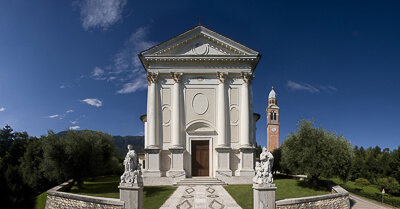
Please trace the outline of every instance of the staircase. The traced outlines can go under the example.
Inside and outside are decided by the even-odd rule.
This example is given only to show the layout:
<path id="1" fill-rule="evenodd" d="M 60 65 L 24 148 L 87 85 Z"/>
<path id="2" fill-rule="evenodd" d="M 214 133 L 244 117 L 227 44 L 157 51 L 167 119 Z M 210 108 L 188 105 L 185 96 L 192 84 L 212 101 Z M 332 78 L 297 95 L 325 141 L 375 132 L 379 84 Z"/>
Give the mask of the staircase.
<path id="1" fill-rule="evenodd" d="M 217 178 L 209 177 L 194 177 L 190 178 L 183 179 L 173 185 L 175 186 L 179 186 L 196 185 L 220 185 L 224 186 L 228 185 L 228 184 L 222 181 Z"/>

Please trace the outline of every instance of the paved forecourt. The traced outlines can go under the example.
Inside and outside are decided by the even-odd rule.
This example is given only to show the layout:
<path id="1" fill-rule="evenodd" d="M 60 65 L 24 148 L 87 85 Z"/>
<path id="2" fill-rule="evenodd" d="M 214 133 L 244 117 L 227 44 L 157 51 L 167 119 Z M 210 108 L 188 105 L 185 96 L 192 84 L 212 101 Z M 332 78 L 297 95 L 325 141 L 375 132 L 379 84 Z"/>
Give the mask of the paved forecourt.
<path id="1" fill-rule="evenodd" d="M 216 209 L 242 209 L 221 185 L 194 185 L 192 186 L 179 186 L 177 190 L 173 194 L 162 206 L 160 209 L 169 209 L 173 208 L 180 209 L 209 209 L 207 208 Z"/>

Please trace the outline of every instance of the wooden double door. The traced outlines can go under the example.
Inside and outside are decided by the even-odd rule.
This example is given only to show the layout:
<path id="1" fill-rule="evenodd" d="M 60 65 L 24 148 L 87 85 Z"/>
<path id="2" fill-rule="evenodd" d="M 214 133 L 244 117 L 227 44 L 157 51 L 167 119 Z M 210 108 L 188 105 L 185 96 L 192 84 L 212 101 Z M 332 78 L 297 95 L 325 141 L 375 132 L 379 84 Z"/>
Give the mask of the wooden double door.
<path id="1" fill-rule="evenodd" d="M 192 146 L 191 150 L 192 158 L 192 176 L 209 176 L 209 141 L 207 140 L 192 140 Z"/>

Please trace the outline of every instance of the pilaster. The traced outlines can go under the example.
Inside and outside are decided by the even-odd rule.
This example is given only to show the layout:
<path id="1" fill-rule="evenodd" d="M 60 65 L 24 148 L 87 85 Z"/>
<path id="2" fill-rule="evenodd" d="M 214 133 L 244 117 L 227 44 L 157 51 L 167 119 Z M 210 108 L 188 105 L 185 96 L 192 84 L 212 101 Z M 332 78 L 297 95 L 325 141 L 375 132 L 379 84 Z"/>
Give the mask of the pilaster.
<path id="1" fill-rule="evenodd" d="M 140 115 L 140 119 L 144 124 L 144 147 L 145 147 L 149 146 L 146 144 L 148 143 L 147 140 L 148 140 L 147 137 L 148 139 L 147 133 L 148 135 L 147 130 L 148 130 L 147 125 L 147 115 L 142 115 L 141 117 Z"/>

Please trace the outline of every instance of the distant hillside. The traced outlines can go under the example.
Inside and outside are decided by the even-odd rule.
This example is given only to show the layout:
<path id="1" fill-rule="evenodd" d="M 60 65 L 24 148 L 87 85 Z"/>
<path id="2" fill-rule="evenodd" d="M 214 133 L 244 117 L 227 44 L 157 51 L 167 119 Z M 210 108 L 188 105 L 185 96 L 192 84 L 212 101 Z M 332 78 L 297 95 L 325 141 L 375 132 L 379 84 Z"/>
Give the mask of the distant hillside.
<path id="1" fill-rule="evenodd" d="M 144 151 L 144 136 L 122 136 L 116 135 L 118 136 L 113 136 L 114 144 L 116 147 L 117 155 L 120 156 L 125 156 L 128 150 L 127 147 L 130 143 L 132 145 L 134 150 L 138 153 L 143 153 Z M 56 134 L 56 135 L 63 138 L 67 136 L 67 131 L 62 131 Z M 77 132 L 82 132 L 82 130 L 77 130 Z"/>
<path id="2" fill-rule="evenodd" d="M 144 151 L 144 136 L 113 136 L 115 147 L 116 145 L 116 148 L 118 156 L 125 156 L 128 151 L 128 150 L 127 146 L 130 144 L 132 145 L 134 150 L 138 153 L 143 153 Z"/>

